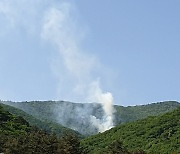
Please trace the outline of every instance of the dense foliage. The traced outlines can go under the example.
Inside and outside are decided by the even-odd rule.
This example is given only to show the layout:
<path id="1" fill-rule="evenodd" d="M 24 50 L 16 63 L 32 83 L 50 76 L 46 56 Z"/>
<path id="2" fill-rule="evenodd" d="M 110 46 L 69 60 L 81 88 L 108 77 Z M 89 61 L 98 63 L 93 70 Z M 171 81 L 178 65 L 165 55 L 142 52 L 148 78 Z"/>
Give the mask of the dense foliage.
<path id="1" fill-rule="evenodd" d="M 30 126 L 28 122 L 24 119 L 22 117 L 18 117 L 9 113 L 9 112 L 4 110 L 2 106 L 0 106 L 0 152 L 4 152 L 6 154 L 21 154 L 19 153 L 28 154 L 42 154 L 56 153 L 63 154 L 76 154 L 81 153 L 79 146 L 80 144 L 79 139 L 73 134 L 69 134 L 69 133 L 58 139 L 55 135 L 49 134 L 37 128 Z"/>
<path id="2" fill-rule="evenodd" d="M 75 103 L 60 101 L 42 101 L 22 102 L 12 102 L 8 101 L 4 102 L 2 100 L 2 103 L 10 105 L 20 109 L 40 120 L 42 121 L 58 123 L 61 124 L 66 127 L 70 128 L 79 132 L 84 135 L 89 135 L 94 134 L 98 132 L 96 127 L 92 125 L 91 120 L 90 122 L 91 115 L 93 115 L 97 117 L 102 117 L 103 113 L 102 107 L 98 104 L 92 103 L 84 103 L 86 104 L 79 103 Z"/>
<path id="3" fill-rule="evenodd" d="M 76 135 L 80 137 L 81 139 L 82 137 L 82 135 L 81 135 L 77 132 L 63 126 L 62 125 L 55 122 L 44 120 L 40 120 L 36 118 L 31 115 L 30 115 L 23 111 L 14 107 L 0 103 L 1 106 L 7 111 L 18 116 L 20 116 L 24 118 L 27 122 L 29 122 L 30 125 L 35 126 L 49 133 L 53 133 L 59 136 L 63 136 L 65 132 L 66 133 L 71 133 Z"/>
<path id="4" fill-rule="evenodd" d="M 123 145 L 130 150 L 134 150 L 143 149 L 145 152 L 150 153 L 180 153 L 180 108 L 178 108 L 178 109 L 160 116 L 152 116 L 142 120 L 121 125 L 103 133 L 100 133 L 94 136 L 92 136 L 86 139 L 81 142 L 81 146 L 87 151 L 85 152 L 95 153 L 98 151 L 106 151 L 112 143 L 121 140 L 123 141 Z"/>
<path id="5" fill-rule="evenodd" d="M 167 101 L 165 102 L 153 103 L 145 105 L 130 106 L 126 107 L 120 106 L 115 106 L 117 112 L 115 114 L 116 117 L 115 120 L 118 121 L 117 124 L 131 122 L 129 121 L 134 121 L 145 118 L 149 116 L 152 116 L 161 115 L 167 112 L 169 112 L 177 108 L 178 107 L 180 107 L 180 103 L 175 101 Z"/>
<path id="6" fill-rule="evenodd" d="M 82 149 L 82 146 L 80 149 L 80 142 L 77 136 L 68 133 L 63 136 L 64 137 L 59 138 L 53 134 L 49 134 L 37 128 L 30 126 L 28 122 L 24 119 L 21 117 L 13 115 L 7 111 L 6 112 L 0 104 L 0 123 L 1 121 L 0 130 L 0 152 L 2 152 L 6 154 L 21 154 L 19 153 L 28 154 L 50 154 L 48 153 L 57 154 L 81 154 L 89 153 Z M 104 153 L 115 154 L 117 153 L 130 154 L 127 149 L 123 146 L 121 142 L 113 142 L 106 151 L 102 152 Z"/>
<path id="7" fill-rule="evenodd" d="M 142 106 L 126 107 L 127 110 L 121 113 L 121 117 L 125 116 L 125 112 L 129 114 L 128 120 L 122 124 L 108 131 L 92 136 L 81 141 L 81 147 L 79 139 L 74 131 L 65 131 L 66 127 L 62 132 L 62 126 L 53 126 L 57 123 L 54 122 L 50 123 L 50 120 L 45 121 L 45 117 L 38 119 L 20 110 L 10 106 L 2 104 L 0 104 L 0 153 L 3 152 L 9 154 L 17 154 L 21 153 L 28 154 L 32 153 L 39 154 L 44 153 L 71 154 L 84 154 L 88 153 L 103 154 L 130 154 L 159 153 L 180 153 L 180 112 L 179 103 L 175 102 L 163 102 L 165 103 L 160 103 Z M 43 109 L 43 105 L 39 103 L 39 108 L 34 107 L 33 111 Z M 159 116 L 151 116 L 145 119 L 137 120 L 138 119 L 144 118 L 148 115 L 155 115 L 160 114 Z M 116 114 L 118 114 L 122 107 L 116 106 L 117 111 Z M 51 113 L 51 111 L 40 111 L 44 114 L 48 112 Z M 61 138 L 56 135 L 61 133 Z M 161 114 L 168 111 L 171 111 L 165 114 Z M 35 127 L 30 125 L 32 124 L 39 127 Z M 38 128 L 43 128 L 46 132 Z M 134 119 L 130 116 L 135 115 Z M 133 122 L 127 122 L 129 121 L 138 120 Z M 172 111 L 174 108 L 178 108 L 176 110 Z M 37 102 L 34 102 L 35 107 Z M 58 134 L 51 134 L 53 132 Z M 31 105 L 31 103 L 27 105 Z M 97 111 L 101 112 L 100 110 Z"/>
<path id="8" fill-rule="evenodd" d="M 98 117 L 96 118 L 101 118 L 103 115 L 103 110 L 100 104 L 92 103 L 74 103 L 62 101 L 43 101 L 21 102 L 12 102 L 8 101 L 4 102 L 2 100 L 2 104 L 3 103 L 13 106 L 22 110 L 36 118 L 46 123 L 45 125 L 38 122 L 35 123 L 35 125 L 39 126 L 40 124 L 40 128 L 46 127 L 45 129 L 50 131 L 58 131 L 56 132 L 54 133 L 60 133 L 62 132 L 57 132 L 61 129 L 63 133 L 63 129 L 62 125 L 77 131 L 84 135 L 90 135 L 98 133 L 98 132 L 97 128 L 92 125 L 91 121 L 91 117 L 92 115 Z M 125 107 L 114 105 L 116 111 L 114 115 L 114 121 L 115 125 L 116 125 L 145 118 L 152 115 L 159 115 L 173 110 L 180 106 L 180 103 L 173 101 L 168 101 L 170 102 L 152 103 L 154 104 L 135 106 L 131 106 Z M 29 119 L 23 116 L 27 121 L 33 124 Z M 59 130 L 58 127 L 62 127 Z M 53 129 L 48 129 L 51 128 L 51 125 Z M 59 125 L 57 124 L 61 124 L 61 126 Z"/>

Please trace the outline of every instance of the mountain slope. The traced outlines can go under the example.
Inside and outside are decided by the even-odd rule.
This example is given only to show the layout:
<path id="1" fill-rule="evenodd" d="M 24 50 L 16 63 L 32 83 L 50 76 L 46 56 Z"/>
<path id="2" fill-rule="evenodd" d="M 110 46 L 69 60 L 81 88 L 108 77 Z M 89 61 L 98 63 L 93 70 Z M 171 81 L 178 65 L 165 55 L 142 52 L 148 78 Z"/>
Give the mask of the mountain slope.
<path id="1" fill-rule="evenodd" d="M 10 105 L 20 109 L 31 115 L 32 115 L 36 118 L 44 121 L 53 122 L 61 124 L 66 127 L 70 128 L 79 132 L 84 135 L 89 135 L 94 134 L 98 132 L 96 128 L 92 125 L 90 118 L 91 114 L 97 117 L 102 117 L 103 113 L 102 107 L 98 104 L 88 103 L 83 104 L 79 103 L 75 103 L 60 101 L 42 101 L 22 102 L 13 102 L 7 101 L 9 102 L 2 102 L 2 103 Z"/>
<path id="2" fill-rule="evenodd" d="M 32 153 L 35 154 L 39 154 L 44 153 L 42 154 L 57 153 L 74 153 L 78 154 L 81 152 L 79 148 L 79 141 L 77 137 L 71 134 L 68 134 L 62 138 L 59 138 L 51 134 L 49 134 L 37 128 L 30 126 L 28 122 L 24 119 L 21 117 L 12 114 L 7 111 L 0 105 L 0 153 L 13 154 L 20 154 L 18 153 L 28 154 Z"/>
<path id="3" fill-rule="evenodd" d="M 180 103 L 175 101 L 167 101 L 163 102 L 153 103 L 145 105 L 130 106 L 126 107 L 120 106 L 115 106 L 116 110 L 116 120 L 118 121 L 117 124 L 131 122 L 129 121 L 134 121 L 145 118 L 149 116 L 154 116 L 163 114 L 167 112 L 169 112 L 177 108 L 178 107 L 180 107 Z"/>
<path id="4" fill-rule="evenodd" d="M 14 135 L 23 134 L 31 129 L 31 127 L 30 127 L 28 122 L 22 118 L 23 117 L 13 115 L 8 112 L 9 111 L 4 110 L 4 109 L 0 104 L 0 134 L 8 135 L 11 134 L 9 135 Z"/>
<path id="5" fill-rule="evenodd" d="M 15 102 L 5 101 L 7 102 L 2 102 L 2 103 L 10 105 L 20 109 L 31 115 L 37 119 L 48 122 L 58 123 L 66 127 L 70 128 L 79 132 L 84 135 L 90 135 L 98 133 L 98 131 L 95 126 L 92 125 L 91 116 L 94 116 L 98 118 L 102 118 L 104 113 L 101 105 L 96 103 L 76 103 L 61 101 L 43 101 L 21 102 Z M 134 121 L 140 119 L 146 118 L 148 116 L 153 115 L 157 115 L 165 113 L 173 110 L 180 106 L 180 103 L 173 101 L 170 101 L 166 102 L 155 103 L 147 105 L 133 106 L 125 107 L 114 105 L 116 111 L 114 115 L 114 122 L 115 126 L 119 124 L 126 123 L 130 121 Z"/>
<path id="6" fill-rule="evenodd" d="M 26 121 L 21 117 L 15 116 L 9 113 L 8 111 L 4 110 L 4 109 L 0 104 L 0 152 L 2 152 L 3 148 L 3 147 L 7 141 L 9 136 L 16 137 L 20 135 L 23 135 L 30 131 L 32 128 L 27 121 Z"/>
<path id="7" fill-rule="evenodd" d="M 29 122 L 30 125 L 35 126 L 43 130 L 48 132 L 49 133 L 53 133 L 59 136 L 63 136 L 64 134 L 69 133 L 77 135 L 77 136 L 82 137 L 79 133 L 74 131 L 59 124 L 54 122 L 51 122 L 40 120 L 36 118 L 35 118 L 31 115 L 30 115 L 23 111 L 14 107 L 0 103 L 0 104 L 4 109 L 5 110 L 12 114 L 14 114 L 14 115 L 23 117 L 27 122 Z"/>
<path id="8" fill-rule="evenodd" d="M 95 153 L 98 151 L 103 151 L 108 148 L 108 147 L 112 142 L 119 141 L 123 141 L 123 145 L 127 148 L 131 150 L 143 149 L 145 152 L 150 153 L 180 153 L 180 108 L 179 108 L 175 110 L 159 116 L 152 116 L 145 119 L 132 122 L 126 124 L 120 125 L 108 131 L 90 137 L 86 139 L 81 142 L 81 146 L 86 149 L 86 152 Z"/>

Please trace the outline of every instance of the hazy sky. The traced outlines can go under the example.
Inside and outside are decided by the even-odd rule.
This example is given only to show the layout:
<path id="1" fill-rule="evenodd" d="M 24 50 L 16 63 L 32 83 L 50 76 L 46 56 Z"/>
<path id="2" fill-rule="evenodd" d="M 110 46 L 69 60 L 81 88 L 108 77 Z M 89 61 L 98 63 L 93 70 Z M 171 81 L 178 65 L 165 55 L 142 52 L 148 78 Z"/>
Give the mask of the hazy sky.
<path id="1" fill-rule="evenodd" d="M 144 104 L 153 102 L 169 100 L 175 100 L 180 101 L 180 95 L 179 93 L 180 83 L 180 1 L 178 0 L 135 0 L 89 0 L 91 1 L 79 0 L 0 0 L 0 100 L 22 101 L 27 100 L 67 100 L 71 101 L 84 102 L 89 85 L 98 81 L 103 92 L 111 92 L 114 97 L 115 104 L 126 105 Z"/>

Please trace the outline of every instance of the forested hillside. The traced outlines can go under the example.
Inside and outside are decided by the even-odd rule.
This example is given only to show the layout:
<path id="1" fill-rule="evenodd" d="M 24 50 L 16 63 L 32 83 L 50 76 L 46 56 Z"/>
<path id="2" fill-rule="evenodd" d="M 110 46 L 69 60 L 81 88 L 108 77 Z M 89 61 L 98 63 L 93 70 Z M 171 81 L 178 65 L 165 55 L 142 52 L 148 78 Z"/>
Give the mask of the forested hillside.
<path id="1" fill-rule="evenodd" d="M 137 153 L 135 154 L 152 153 L 180 153 L 180 112 L 179 103 L 175 102 L 169 102 L 159 103 L 141 106 L 129 107 L 124 107 L 130 111 L 129 109 L 136 111 L 128 114 L 132 115 L 137 115 L 135 121 L 131 122 L 126 121 L 119 125 L 103 133 L 98 134 L 85 139 L 81 141 L 81 146 L 76 132 L 72 131 L 61 126 L 54 126 L 54 122 L 49 125 L 50 120 L 44 121 L 46 118 L 45 113 L 49 113 L 49 117 L 51 112 L 47 111 L 48 107 L 44 112 L 39 110 L 46 107 L 52 106 L 49 102 L 45 102 L 46 105 L 43 108 L 42 102 L 38 104 L 37 102 L 27 102 L 28 105 L 35 111 L 37 105 L 39 105 L 38 111 L 43 114 L 40 120 L 28 114 L 23 111 L 7 105 L 0 104 L 0 152 L 11 153 L 32 153 L 32 149 L 36 153 L 77 153 L 81 153 L 85 154 L 87 153 L 114 154 L 119 153 L 126 154 Z M 160 114 L 157 116 L 150 116 L 147 118 L 143 118 L 149 115 L 153 115 Z M 38 128 L 47 129 L 47 132 L 44 131 Z M 172 111 L 164 114 L 162 113 L 168 111 Z M 31 124 L 38 127 L 39 128 L 31 126 Z M 116 109 L 122 107 L 116 106 Z M 26 103 L 21 102 L 24 106 Z M 98 112 L 101 113 L 100 107 Z M 120 110 L 115 113 L 118 114 Z M 124 116 L 125 116 L 125 111 L 123 112 Z M 59 135 L 58 133 L 59 128 L 60 130 Z M 55 132 L 54 136 L 51 134 Z M 53 104 L 57 103 L 51 102 Z M 58 130 L 53 130 L 57 128 Z M 19 105 L 20 103 L 16 103 Z"/>
<path id="2" fill-rule="evenodd" d="M 87 136 L 98 133 L 98 130 L 92 125 L 91 120 L 91 116 L 96 116 L 94 117 L 100 118 L 102 117 L 104 113 L 101 105 L 96 103 L 76 103 L 61 101 L 42 101 L 22 102 L 18 102 L 2 101 L 2 103 L 10 105 L 20 109 L 31 115 L 35 118 L 47 123 L 47 128 L 49 124 L 49 126 L 53 126 L 54 130 L 58 130 L 59 125 L 56 124 L 59 124 L 77 131 L 86 136 Z M 155 103 L 152 104 L 136 106 L 130 106 L 126 107 L 120 106 L 115 105 L 114 122 L 115 126 L 119 124 L 125 123 L 136 120 L 145 118 L 152 115 L 159 115 L 173 110 L 180 106 L 180 103 L 173 101 L 169 101 L 165 102 Z"/>
<path id="3" fill-rule="evenodd" d="M 37 154 L 41 154 L 58 153 L 56 154 L 65 153 L 69 153 L 76 154 L 81 153 L 80 149 L 79 147 L 80 143 L 77 137 L 72 134 L 67 134 L 63 136 L 65 137 L 59 138 L 54 135 L 50 134 L 49 134 L 37 128 L 30 126 L 28 122 L 24 119 L 22 117 L 13 115 L 7 111 L 0 105 L 0 153 L 2 152 L 6 154 L 32 154 L 30 153 Z"/>
<path id="4" fill-rule="evenodd" d="M 21 117 L 14 115 L 13 115 L 7 111 L 0 105 L 0 153 L 11 154 L 17 154 L 21 153 L 26 154 L 51 154 L 49 153 L 56 154 L 86 154 L 86 151 L 82 149 L 84 148 L 80 146 L 80 142 L 78 138 L 78 137 L 73 134 L 69 133 L 65 134 L 64 136 L 60 138 L 52 134 L 47 133 L 35 127 L 30 126 L 28 122 L 24 119 Z M 113 142 L 111 146 L 112 147 L 107 150 L 109 154 L 114 154 L 115 151 L 121 152 L 124 154 L 131 154 L 126 148 L 121 145 L 116 146 Z"/>
<path id="5" fill-rule="evenodd" d="M 76 103 L 61 101 L 42 101 L 22 102 L 13 102 L 7 101 L 9 102 L 2 102 L 2 103 L 10 105 L 20 109 L 40 120 L 42 121 L 58 123 L 66 127 L 70 128 L 79 132 L 84 135 L 90 135 L 95 134 L 98 132 L 96 127 L 93 126 L 90 119 L 90 116 L 93 115 L 99 118 L 103 117 L 103 111 L 102 107 L 98 104 L 92 103 Z"/>
<path id="6" fill-rule="evenodd" d="M 164 154 L 171 153 L 180 153 L 180 108 L 179 108 L 175 110 L 159 116 L 151 116 L 145 119 L 132 122 L 126 124 L 120 125 L 108 131 L 90 137 L 86 139 L 81 142 L 81 146 L 85 149 L 86 152 L 94 153 L 106 151 L 113 142 L 117 145 L 123 143 L 124 146 L 130 150 L 133 150 L 142 149 L 147 153 L 154 153 L 152 154 L 160 153 Z"/>
<path id="7" fill-rule="evenodd" d="M 180 103 L 175 101 L 167 101 L 163 102 L 153 103 L 145 105 L 130 106 L 126 107 L 120 106 L 115 106 L 117 112 L 116 113 L 116 117 L 115 119 L 119 122 L 116 124 L 131 122 L 129 121 L 134 121 L 145 118 L 149 116 L 154 116 L 163 114 L 167 112 L 169 112 L 177 108 L 178 107 L 180 107 Z"/>
<path id="8" fill-rule="evenodd" d="M 76 135 L 80 137 L 81 139 L 82 137 L 82 135 L 81 135 L 77 132 L 68 128 L 65 127 L 60 124 L 59 124 L 55 122 L 39 120 L 40 119 L 35 118 L 31 115 L 30 115 L 23 111 L 17 108 L 7 105 L 0 103 L 0 104 L 4 109 L 12 114 L 14 114 L 14 115 L 23 117 L 31 126 L 35 126 L 49 133 L 53 133 L 59 136 L 63 136 L 66 133 L 71 133 Z"/>

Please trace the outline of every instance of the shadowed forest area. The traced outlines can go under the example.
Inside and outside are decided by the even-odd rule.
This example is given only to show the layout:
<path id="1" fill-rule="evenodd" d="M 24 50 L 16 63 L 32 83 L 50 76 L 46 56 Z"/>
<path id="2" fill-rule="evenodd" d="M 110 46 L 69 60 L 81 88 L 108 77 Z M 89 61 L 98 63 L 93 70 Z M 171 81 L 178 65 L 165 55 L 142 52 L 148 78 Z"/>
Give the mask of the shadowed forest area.
<path id="1" fill-rule="evenodd" d="M 144 114 L 139 112 L 142 108 L 149 111 L 149 113 L 155 112 L 155 110 L 159 112 L 159 115 L 152 115 L 145 118 L 139 118 L 139 120 L 130 120 L 126 122 L 123 122 L 115 127 L 103 133 L 99 133 L 95 135 L 85 136 L 76 131 L 55 123 L 49 123 L 48 120 L 44 121 L 36 118 L 17 108 L 8 105 L 0 104 L 0 152 L 10 154 L 23 153 L 28 154 L 33 153 L 37 154 L 39 153 L 76 154 L 80 153 L 84 154 L 88 153 L 111 154 L 116 154 L 120 153 L 125 154 L 164 153 L 180 153 L 180 110 L 178 102 L 163 102 L 161 103 L 156 103 L 147 105 L 132 107 L 126 107 L 123 113 L 121 112 L 122 116 L 129 108 L 135 108 L 134 114 Z M 162 113 L 158 110 L 162 111 L 162 108 L 170 110 L 169 112 Z M 124 107 L 116 106 L 117 110 Z"/>

